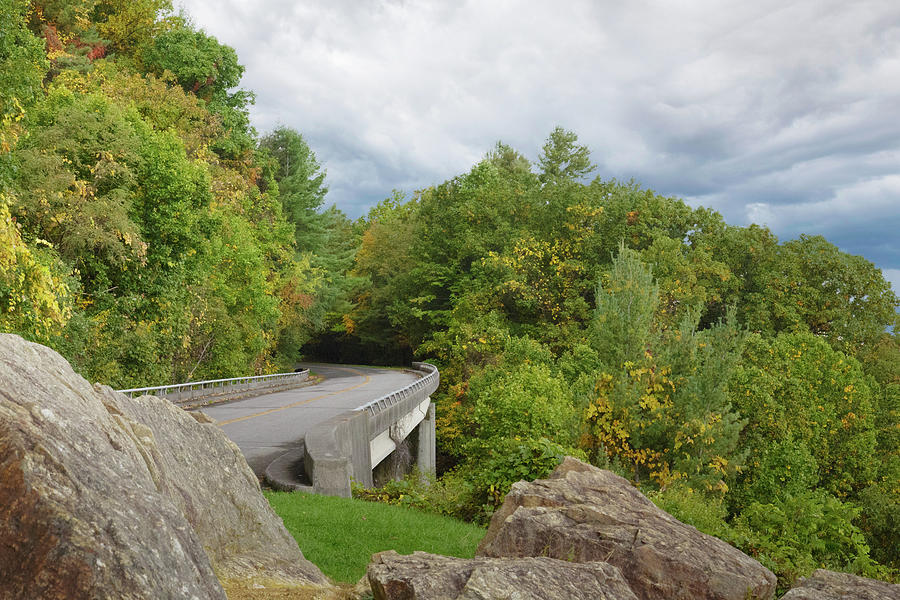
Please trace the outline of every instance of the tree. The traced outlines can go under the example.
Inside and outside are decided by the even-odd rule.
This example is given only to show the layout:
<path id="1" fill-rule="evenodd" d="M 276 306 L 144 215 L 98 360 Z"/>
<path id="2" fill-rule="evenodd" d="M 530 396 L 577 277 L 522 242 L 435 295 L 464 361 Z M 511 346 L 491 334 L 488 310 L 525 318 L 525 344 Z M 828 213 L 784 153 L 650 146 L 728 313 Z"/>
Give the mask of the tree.
<path id="1" fill-rule="evenodd" d="M 150 71 L 162 76 L 167 72 L 172 74 L 184 90 L 195 94 L 206 102 L 210 111 L 220 117 L 225 131 L 225 136 L 214 144 L 213 149 L 225 158 L 237 159 L 252 149 L 254 132 L 249 123 L 248 106 L 254 102 L 253 94 L 244 90 L 229 91 L 238 86 L 245 68 L 239 64 L 235 49 L 221 43 L 214 37 L 193 29 L 187 24 L 181 24 L 156 36 L 143 54 L 143 59 Z"/>
<path id="2" fill-rule="evenodd" d="M 328 189 L 325 183 L 326 172 L 318 162 L 315 154 L 300 133 L 288 127 L 278 127 L 260 140 L 259 147 L 270 155 L 276 164 L 274 178 L 277 182 L 284 215 L 294 225 L 297 246 L 300 251 L 315 251 L 323 249 L 322 236 L 317 217 L 318 211 L 322 208 Z"/>
<path id="3" fill-rule="evenodd" d="M 786 464 L 784 477 L 792 478 L 797 467 L 808 462 L 804 456 L 808 452 L 816 462 L 818 486 L 840 498 L 852 497 L 872 479 L 876 472 L 876 434 L 871 387 L 858 361 L 832 348 L 823 338 L 807 333 L 783 333 L 770 340 L 756 334 L 749 338 L 743 359 L 729 385 L 729 397 L 748 424 L 742 434 L 741 445 L 750 452 L 749 467 L 739 479 L 734 500 L 738 503 L 745 503 L 760 478 L 769 476 L 760 471 L 773 440 L 793 440 L 784 450 L 791 450 L 770 465 Z M 805 468 L 795 476 L 807 478 Z"/>
<path id="4" fill-rule="evenodd" d="M 80 271 L 84 290 L 89 292 L 121 285 L 118 275 L 126 263 L 139 264 L 144 260 L 146 246 L 137 226 L 130 215 L 137 184 L 135 169 L 139 162 L 139 139 L 129 115 L 99 95 L 75 94 L 66 89 L 53 89 L 46 103 L 28 119 L 30 135 L 14 154 L 18 164 L 17 192 L 11 210 L 23 225 L 26 236 L 48 240 L 62 257 Z"/>
<path id="5" fill-rule="evenodd" d="M 737 277 L 721 288 L 724 302 L 737 306 L 740 319 L 751 330 L 767 335 L 775 335 L 782 332 L 810 332 L 827 340 L 835 349 L 853 356 L 861 352 L 865 353 L 877 343 L 884 331 L 893 321 L 900 302 L 879 270 L 863 257 L 846 254 L 820 236 L 803 236 L 780 245 L 768 229 L 753 225 L 747 228 L 728 227 L 703 238 L 703 243 L 711 248 Z"/>
<path id="6" fill-rule="evenodd" d="M 636 252 L 620 245 L 619 252 L 614 261 L 605 284 L 599 282 L 596 297 L 597 305 L 591 327 L 591 343 L 605 365 L 615 369 L 629 361 L 641 361 L 648 349 L 654 316 L 659 300 L 658 287 L 649 268 L 642 262 Z"/>
<path id="7" fill-rule="evenodd" d="M 70 283 L 53 252 L 45 248 L 43 253 L 25 243 L 20 232 L 20 225 L 10 215 L 4 195 L 0 192 L 0 332 L 19 334 L 33 341 L 47 343 L 60 332 L 71 316 L 73 305 Z"/>
<path id="8" fill-rule="evenodd" d="M 98 33 L 109 42 L 109 48 L 114 52 L 132 54 L 152 42 L 153 38 L 166 29 L 173 21 L 170 17 L 172 6 L 171 0 L 99 0 L 94 8 L 92 18 L 97 24 Z"/>
<path id="9" fill-rule="evenodd" d="M 590 151 L 586 146 L 576 145 L 578 138 L 576 134 L 557 126 L 550 135 L 543 147 L 539 161 L 539 165 L 541 169 L 540 180 L 543 184 L 564 181 L 574 181 L 587 175 L 597 167 L 590 162 Z"/>
<path id="10" fill-rule="evenodd" d="M 15 142 L 17 135 L 14 125 L 24 117 L 26 107 L 40 97 L 42 90 L 42 80 L 48 66 L 42 42 L 25 27 L 24 14 L 28 6 L 27 0 L 9 0 L 0 4 L 0 187 L 7 176 L 4 157 L 11 149 Z"/>
<path id="11" fill-rule="evenodd" d="M 225 93 L 239 84 L 244 68 L 238 62 L 237 55 L 232 47 L 219 43 L 217 39 L 191 27 L 185 23 L 157 36 L 145 51 L 143 58 L 150 70 L 160 75 L 165 71 L 171 72 L 181 87 L 208 101 L 216 95 Z"/>
<path id="12" fill-rule="evenodd" d="M 745 424 L 732 408 L 726 393 L 727 376 L 736 366 L 745 337 L 732 316 L 702 331 L 698 330 L 700 314 L 697 308 L 686 313 L 676 329 L 661 329 L 657 320 L 658 288 L 649 270 L 641 261 L 637 252 L 622 246 L 611 267 L 606 286 L 598 286 L 596 312 L 589 331 L 589 339 L 600 363 L 592 396 L 584 411 L 586 432 L 581 441 L 599 464 L 610 458 L 618 459 L 630 468 L 635 481 L 645 480 L 649 476 L 655 483 L 664 487 L 680 479 L 707 492 L 721 496 L 728 490 L 725 481 L 743 462 L 738 446 L 739 434 Z"/>
<path id="13" fill-rule="evenodd" d="M 834 348 L 855 355 L 861 347 L 870 346 L 878 340 L 887 325 L 893 322 L 896 310 L 900 302 L 878 268 L 862 257 L 846 254 L 820 236 L 802 236 L 783 245 L 781 268 L 792 276 L 791 284 L 797 315 L 813 334 L 824 336 Z"/>

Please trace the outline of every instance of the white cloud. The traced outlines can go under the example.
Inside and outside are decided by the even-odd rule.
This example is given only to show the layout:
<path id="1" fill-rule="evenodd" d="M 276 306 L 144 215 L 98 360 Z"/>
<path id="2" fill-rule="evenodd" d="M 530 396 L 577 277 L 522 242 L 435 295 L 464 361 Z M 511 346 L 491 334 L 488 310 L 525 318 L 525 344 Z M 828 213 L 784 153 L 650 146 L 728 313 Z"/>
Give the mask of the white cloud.
<path id="1" fill-rule="evenodd" d="M 883 275 L 887 281 L 891 283 L 894 293 L 900 297 L 900 269 L 882 269 Z"/>
<path id="2" fill-rule="evenodd" d="M 900 5 L 894 0 L 835 1 L 829 0 L 730 2 L 710 0 L 627 3 L 509 1 L 406 2 L 183 0 L 197 24 L 235 48 L 247 69 L 243 85 L 258 93 L 253 122 L 262 132 L 282 123 L 302 131 L 328 169 L 333 200 L 354 216 L 395 188 L 410 190 L 437 183 L 466 170 L 500 138 L 535 159 L 544 138 L 556 124 L 574 130 L 592 150 L 603 176 L 638 180 L 662 193 L 713 206 L 736 224 L 762 220 L 784 237 L 803 231 L 836 236 L 841 247 L 894 267 L 900 267 L 900 243 L 887 226 L 900 227 Z"/>

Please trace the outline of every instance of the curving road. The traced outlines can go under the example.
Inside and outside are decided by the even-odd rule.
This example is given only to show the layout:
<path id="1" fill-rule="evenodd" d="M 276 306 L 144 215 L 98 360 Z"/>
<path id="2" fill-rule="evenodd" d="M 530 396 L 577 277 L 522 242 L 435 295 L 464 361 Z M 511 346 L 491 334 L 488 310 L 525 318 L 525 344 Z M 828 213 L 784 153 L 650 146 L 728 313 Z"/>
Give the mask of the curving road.
<path id="1" fill-rule="evenodd" d="M 399 389 L 416 380 L 418 376 L 406 371 L 367 367 L 330 365 L 317 363 L 302 363 L 303 367 L 322 378 L 318 384 L 202 408 L 202 412 L 217 420 L 227 436 L 238 445 L 254 472 L 261 476 L 271 461 L 302 444 L 304 436 L 308 428 L 343 412 L 363 405 L 381 396 Z"/>

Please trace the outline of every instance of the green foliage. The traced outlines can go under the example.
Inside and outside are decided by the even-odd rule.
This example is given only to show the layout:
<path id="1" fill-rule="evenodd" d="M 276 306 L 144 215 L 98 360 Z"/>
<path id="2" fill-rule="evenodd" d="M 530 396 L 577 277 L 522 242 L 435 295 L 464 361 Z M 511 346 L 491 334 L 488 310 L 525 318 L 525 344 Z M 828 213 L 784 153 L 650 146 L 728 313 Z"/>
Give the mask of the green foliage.
<path id="1" fill-rule="evenodd" d="M 321 168 L 314 153 L 308 145 L 301 134 L 287 127 L 278 127 L 260 140 L 259 146 L 270 154 L 276 165 L 274 177 L 279 186 L 279 195 L 286 218 L 295 224 L 298 247 L 302 250 L 311 250 L 319 245 L 307 240 L 307 221 L 322 207 L 327 190 L 325 183 L 326 172 Z"/>
<path id="2" fill-rule="evenodd" d="M 865 576 L 877 576 L 878 568 L 869 555 L 869 549 L 862 533 L 853 522 L 859 515 L 859 509 L 850 504 L 844 503 L 822 491 L 804 493 L 794 496 L 788 495 L 770 502 L 752 502 L 734 522 L 731 542 L 761 562 L 778 576 L 779 591 L 785 591 L 793 585 L 799 577 L 806 576 L 818 567 L 846 571 Z"/>
<path id="3" fill-rule="evenodd" d="M 253 144 L 253 133 L 250 127 L 247 108 L 254 100 L 253 94 L 244 90 L 230 91 L 238 85 L 244 71 L 233 48 L 219 43 L 217 39 L 182 23 L 157 35 L 143 53 L 142 59 L 152 73 L 162 76 L 169 72 L 182 88 L 206 101 L 210 111 L 220 117 L 226 136 L 215 141 L 214 148 L 222 157 L 237 159 L 250 150 Z"/>
<path id="4" fill-rule="evenodd" d="M 33 103 L 40 97 L 42 90 L 42 79 L 48 67 L 41 40 L 32 34 L 25 25 L 24 15 L 29 6 L 27 0 L 7 0 L 0 5 L 0 134 L 14 121 L 20 120 L 24 116 L 25 107 Z M 9 150 L 9 141 L 4 137 L 0 137 L 0 156 Z"/>
<path id="5" fill-rule="evenodd" d="M 782 334 L 769 341 L 757 335 L 749 339 L 743 360 L 730 384 L 730 397 L 748 424 L 742 435 L 742 444 L 753 456 L 741 484 L 753 486 L 773 440 L 783 440 L 786 444 L 781 450 L 793 452 L 794 458 L 774 459 L 775 464 L 793 464 L 805 471 L 796 461 L 809 465 L 807 460 L 798 458 L 797 452 L 809 453 L 817 465 L 819 486 L 841 497 L 854 494 L 874 478 L 876 464 L 876 437 L 871 388 L 858 362 L 831 348 L 823 338 L 808 334 Z M 779 475 L 793 480 L 795 475 Z M 800 476 L 809 481 L 809 474 Z M 798 445 L 804 445 L 806 450 L 798 449 Z"/>
<path id="6" fill-rule="evenodd" d="M 347 299 L 352 288 L 361 284 L 361 278 L 348 273 L 352 266 L 359 244 L 358 236 L 346 216 L 335 207 L 322 210 L 327 191 L 326 174 L 301 134 L 290 128 L 279 127 L 260 140 L 259 147 L 271 161 L 272 177 L 277 184 L 278 195 L 284 216 L 293 226 L 296 249 L 321 276 L 315 293 L 318 301 L 308 317 L 317 330 L 353 328 L 352 319 L 348 315 L 352 309 Z"/>
<path id="7" fill-rule="evenodd" d="M 701 492 L 682 483 L 677 483 L 663 489 L 649 492 L 646 496 L 660 508 L 684 523 L 695 527 L 703 533 L 728 540 L 731 536 L 730 528 L 726 520 L 728 516 L 728 511 L 721 498 Z"/>
<path id="8" fill-rule="evenodd" d="M 154 38 L 151 46 L 146 49 L 143 59 L 150 69 L 158 74 L 169 71 L 185 91 L 196 93 L 199 97 L 209 100 L 218 94 L 222 94 L 237 86 L 245 69 L 238 64 L 237 55 L 233 48 L 219 43 L 216 38 L 196 30 L 185 24 L 162 33 Z"/>
<path id="9" fill-rule="evenodd" d="M 98 95 L 73 93 L 65 88 L 55 88 L 46 102 L 28 118 L 29 137 L 14 152 L 19 172 L 17 182 L 18 191 L 12 209 L 29 234 L 48 241 L 81 273 L 85 291 L 92 292 L 119 284 L 110 269 L 119 270 L 129 264 L 135 267 L 143 262 L 146 249 L 138 228 L 129 216 L 137 186 L 135 170 L 139 163 L 140 138 L 135 128 L 135 117 Z"/>
<path id="10" fill-rule="evenodd" d="M 857 501 L 862 510 L 859 525 L 864 532 L 871 550 L 872 557 L 900 572 L 900 554 L 897 550 L 897 541 L 900 537 L 900 457 L 895 453 L 884 460 L 882 464 L 882 474 L 877 481 L 860 492 Z"/>
<path id="11" fill-rule="evenodd" d="M 397 265 L 412 264 L 412 246 L 415 236 L 415 224 L 411 219 L 411 205 L 403 202 L 404 197 L 396 191 L 394 196 L 383 201 L 371 210 L 368 219 L 368 226 L 362 235 L 354 260 L 352 273 L 360 282 L 354 296 L 354 304 L 344 319 L 347 333 L 357 337 L 365 343 L 376 345 L 388 343 L 397 346 L 409 346 L 409 341 L 404 333 L 398 333 L 401 323 L 405 324 L 407 311 L 420 310 L 418 305 L 405 302 L 411 295 L 416 282 L 409 270 L 398 269 Z"/>
<path id="12" fill-rule="evenodd" d="M 608 290 L 598 289 L 596 315 L 590 327 L 591 343 L 601 365 L 590 400 L 584 410 L 585 430 L 581 443 L 599 465 L 612 457 L 631 467 L 631 476 L 637 481 L 648 478 L 663 486 L 682 479 L 707 491 L 717 490 L 721 495 L 727 491 L 726 478 L 737 470 L 744 457 L 737 447 L 739 433 L 744 424 L 732 409 L 726 394 L 727 374 L 734 370 L 745 337 L 731 315 L 728 320 L 699 332 L 699 311 L 687 311 L 676 329 L 665 329 L 658 321 L 658 288 L 649 271 L 633 251 L 621 246 L 608 277 Z"/>
<path id="13" fill-rule="evenodd" d="M 584 458 L 583 454 L 576 450 L 562 446 L 545 438 L 499 438 L 481 448 L 477 456 L 471 458 L 462 468 L 466 473 L 466 479 L 471 481 L 473 489 L 473 504 L 480 509 L 469 516 L 476 522 L 486 523 L 495 509 L 500 505 L 513 483 L 523 480 L 529 481 L 546 477 L 555 469 L 566 455 Z"/>
<path id="14" fill-rule="evenodd" d="M 550 135 L 543 148 L 539 161 L 542 172 L 540 176 L 542 183 L 557 183 L 561 181 L 573 181 L 588 174 L 597 167 L 590 162 L 590 153 L 587 147 L 576 145 L 577 135 L 558 126 Z"/>
<path id="15" fill-rule="evenodd" d="M 847 255 L 820 236 L 801 236 L 780 246 L 768 229 L 752 226 L 748 228 L 730 227 L 705 237 L 704 242 L 719 252 L 743 284 L 724 290 L 726 298 L 738 307 L 739 314 L 750 330 L 769 336 L 782 332 L 810 332 L 824 338 L 837 350 L 853 355 L 876 343 L 895 316 L 898 299 L 878 269 L 863 257 Z"/>
<path id="16" fill-rule="evenodd" d="M 621 245 L 605 285 L 598 284 L 596 299 L 597 304 L 591 327 L 591 343 L 605 365 L 615 368 L 629 361 L 640 361 L 648 348 L 653 320 L 659 301 L 658 288 L 649 269 L 643 264 L 636 252 Z"/>
<path id="17" fill-rule="evenodd" d="M 454 473 L 447 473 L 440 479 L 415 471 L 401 479 L 390 481 L 378 488 L 365 488 L 354 483 L 353 488 L 353 497 L 363 500 L 394 505 L 471 521 L 474 516 L 471 509 L 474 503 L 474 488 L 468 480 Z"/>
<path id="18" fill-rule="evenodd" d="M 798 495 L 815 488 L 819 481 L 819 471 L 818 464 L 805 442 L 794 440 L 790 433 L 786 438 L 772 442 L 758 451 L 753 457 L 753 463 L 748 471 L 749 475 L 745 481 L 745 490 L 739 488 L 733 496 L 733 501 L 741 495 L 751 499 L 775 499 Z"/>
<path id="19" fill-rule="evenodd" d="M 490 445 L 499 438 L 555 439 L 563 443 L 571 442 L 573 428 L 571 400 L 564 380 L 554 377 L 547 366 L 526 363 L 514 368 L 504 369 L 502 373 L 490 378 L 490 383 L 482 386 L 474 378 L 470 384 L 476 399 L 474 410 L 474 420 L 478 428 L 478 438 Z"/>
<path id="20" fill-rule="evenodd" d="M 154 37 L 168 28 L 175 19 L 171 16 L 172 6 L 171 0 L 102 0 L 96 4 L 92 18 L 96 25 L 99 34 L 108 41 L 109 48 L 114 52 L 125 54 L 131 54 L 151 43 Z"/>
<path id="21" fill-rule="evenodd" d="M 293 368 L 301 347 L 329 311 L 341 310 L 340 292 L 327 296 L 322 281 L 339 279 L 354 240 L 345 217 L 329 213 L 318 226 L 323 247 L 337 242 L 342 263 L 325 269 L 311 254 L 297 254 L 292 224 L 285 220 L 266 156 L 257 152 L 245 110 L 251 95 L 233 90 L 243 73 L 233 50 L 173 16 L 168 0 L 49 2 L 27 9 L 21 2 L 3 4 L 0 55 L 3 67 L 0 173 L 4 250 L 0 258 L 0 327 L 57 347 L 87 378 L 126 387 Z M 44 96 L 41 80 L 51 81 Z"/>
<path id="22" fill-rule="evenodd" d="M 504 470 L 487 452 L 491 445 L 513 454 L 542 435 L 564 447 L 576 445 L 597 465 L 614 467 L 706 527 L 731 531 L 728 523 L 754 502 L 779 501 L 822 490 L 843 501 L 867 498 L 854 525 L 863 527 L 873 549 L 887 548 L 895 537 L 887 514 L 895 499 L 875 453 L 897 456 L 897 344 L 882 332 L 893 321 L 897 301 L 878 272 L 866 261 L 842 253 L 819 237 L 781 244 L 765 227 L 729 227 L 716 212 L 659 195 L 632 182 L 580 181 L 592 169 L 589 154 L 573 133 L 558 129 L 551 134 L 535 167 L 509 146 L 499 144 L 467 172 L 406 199 L 397 193 L 365 218 L 354 272 L 365 281 L 345 322 L 345 337 L 373 347 L 398 344 L 440 365 L 443 385 L 436 395 L 441 464 L 471 489 L 469 512 L 474 516 L 493 505 L 484 494 L 492 469 Z"/>
<path id="23" fill-rule="evenodd" d="M 52 337 L 53 333 L 66 324 L 72 313 L 72 289 L 58 259 L 52 251 L 30 246 L 23 240 L 20 232 L 21 226 L 10 215 L 4 195 L 0 194 L 0 332 L 26 335 L 39 342 L 47 343 Z"/>

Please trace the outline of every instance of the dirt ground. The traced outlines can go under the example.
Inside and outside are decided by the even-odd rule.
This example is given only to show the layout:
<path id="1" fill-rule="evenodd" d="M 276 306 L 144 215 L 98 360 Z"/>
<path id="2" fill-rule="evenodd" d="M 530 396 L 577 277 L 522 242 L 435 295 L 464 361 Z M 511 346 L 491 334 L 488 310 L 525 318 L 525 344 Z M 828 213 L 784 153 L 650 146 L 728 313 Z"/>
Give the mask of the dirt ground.
<path id="1" fill-rule="evenodd" d="M 289 586 L 277 583 L 266 583 L 242 581 L 221 581 L 223 588 L 226 593 L 228 600 L 366 600 L 372 598 L 371 593 L 366 589 L 345 584 L 328 587 L 311 586 L 307 587 Z"/>

